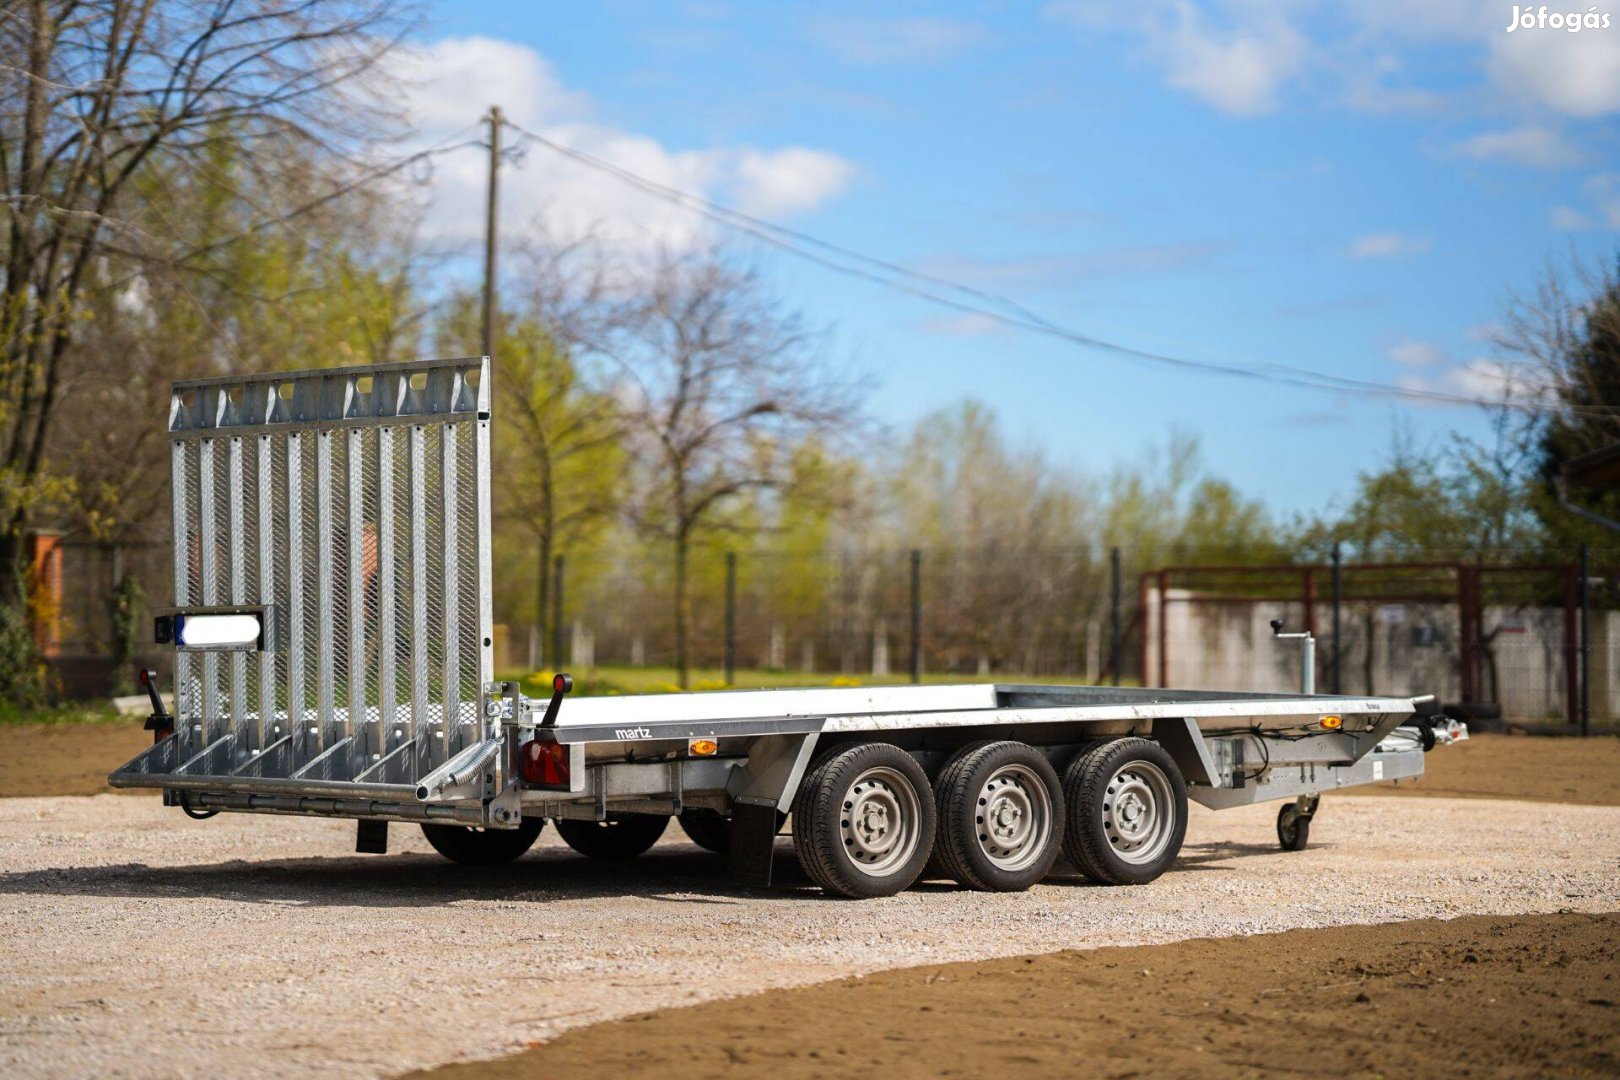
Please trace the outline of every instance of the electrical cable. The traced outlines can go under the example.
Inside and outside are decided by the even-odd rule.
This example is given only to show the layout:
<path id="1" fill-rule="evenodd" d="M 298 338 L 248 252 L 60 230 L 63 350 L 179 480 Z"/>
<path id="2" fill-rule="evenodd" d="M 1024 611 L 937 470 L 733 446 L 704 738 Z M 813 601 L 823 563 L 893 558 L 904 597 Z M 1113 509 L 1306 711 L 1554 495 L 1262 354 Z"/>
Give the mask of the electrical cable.
<path id="1" fill-rule="evenodd" d="M 1279 363 L 1226 364 L 1142 349 L 1090 335 L 1048 320 L 1014 299 L 938 275 L 925 273 L 771 222 L 647 178 L 598 157 L 556 141 L 508 120 L 505 125 L 523 138 L 589 168 L 612 176 L 624 183 L 829 270 L 898 291 L 959 312 L 984 316 L 1009 326 L 1062 339 L 1076 345 L 1175 368 L 1268 381 L 1310 389 L 1432 403 L 1506 409 L 1534 414 L 1584 412 L 1610 416 L 1615 411 L 1606 407 L 1560 406 L 1505 398 L 1499 401 L 1352 378 Z M 900 278 L 948 289 L 1008 309 L 1001 311 L 948 297 Z M 869 271 L 812 251 L 811 247 L 876 268 Z"/>

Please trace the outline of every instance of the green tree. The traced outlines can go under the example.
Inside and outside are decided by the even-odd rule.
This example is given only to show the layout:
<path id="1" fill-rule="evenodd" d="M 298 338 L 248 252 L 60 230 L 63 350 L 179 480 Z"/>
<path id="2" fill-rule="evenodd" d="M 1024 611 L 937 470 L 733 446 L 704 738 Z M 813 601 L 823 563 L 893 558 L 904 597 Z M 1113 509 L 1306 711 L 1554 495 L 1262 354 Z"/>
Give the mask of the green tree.
<path id="1" fill-rule="evenodd" d="M 593 387 L 536 313 L 522 310 L 502 315 L 493 347 L 493 403 L 500 422 L 494 426 L 493 467 L 496 476 L 494 516 L 496 559 L 526 572 L 535 585 L 532 592 L 503 592 L 497 600 L 503 618 L 519 617 L 522 597 L 533 596 L 530 660 L 535 664 L 552 639 L 551 589 L 554 555 L 593 548 L 611 526 L 623 503 L 625 470 L 624 429 L 618 406 L 610 392 Z M 468 342 L 477 340 L 482 326 L 477 296 L 468 292 L 455 298 L 438 338 L 453 351 L 465 351 Z M 581 559 L 570 576 L 580 584 Z M 560 657 L 547 657 L 549 664 L 560 664 Z"/>
<path id="2" fill-rule="evenodd" d="M 927 637 L 935 651 L 945 648 L 944 663 L 953 667 L 971 658 L 982 671 L 1032 663 L 1032 651 L 1072 637 L 1077 631 L 1071 603 L 1087 565 L 1093 505 L 1089 487 L 1081 477 L 1051 465 L 1039 450 L 1011 446 L 994 413 L 980 402 L 967 401 L 924 417 L 915 426 L 882 484 L 893 502 L 891 533 L 895 547 L 925 547 L 930 588 Z M 1055 621 L 1042 619 L 1053 611 L 1064 613 Z"/>

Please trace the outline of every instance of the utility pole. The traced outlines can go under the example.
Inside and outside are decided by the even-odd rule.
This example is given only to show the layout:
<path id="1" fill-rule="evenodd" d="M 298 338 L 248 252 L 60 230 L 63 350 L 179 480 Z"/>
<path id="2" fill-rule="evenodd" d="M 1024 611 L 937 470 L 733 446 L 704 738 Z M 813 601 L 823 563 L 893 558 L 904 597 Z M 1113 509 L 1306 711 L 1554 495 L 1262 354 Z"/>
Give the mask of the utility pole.
<path id="1" fill-rule="evenodd" d="M 487 119 L 489 126 L 489 158 L 484 269 L 482 351 L 484 356 L 493 356 L 496 324 L 496 301 L 498 174 L 501 149 L 501 132 L 504 121 L 500 106 L 491 106 Z"/>

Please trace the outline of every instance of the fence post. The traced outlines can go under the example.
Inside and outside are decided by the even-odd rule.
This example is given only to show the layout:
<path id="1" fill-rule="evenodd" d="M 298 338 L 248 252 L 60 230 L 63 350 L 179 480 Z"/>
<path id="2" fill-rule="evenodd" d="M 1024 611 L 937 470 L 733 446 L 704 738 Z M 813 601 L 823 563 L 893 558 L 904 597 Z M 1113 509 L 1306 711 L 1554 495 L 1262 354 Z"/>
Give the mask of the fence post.
<path id="1" fill-rule="evenodd" d="M 1158 600 L 1159 620 L 1158 653 L 1159 675 L 1156 685 L 1163 688 L 1169 687 L 1168 614 L 1168 597 L 1170 574 L 1169 569 L 1162 569 L 1158 576 Z"/>
<path id="2" fill-rule="evenodd" d="M 1121 548 L 1115 545 L 1110 552 L 1111 572 L 1110 624 L 1109 668 L 1111 675 L 1111 684 L 1116 687 L 1120 685 L 1121 641 Z"/>
<path id="3" fill-rule="evenodd" d="M 910 682 L 915 684 L 920 682 L 921 670 L 921 550 L 913 549 L 910 554 L 910 647 L 909 666 Z"/>
<path id="4" fill-rule="evenodd" d="M 727 551 L 725 562 L 725 618 L 724 641 L 724 680 L 727 686 L 735 685 L 736 647 L 736 598 L 737 558 L 736 553 Z"/>
<path id="5" fill-rule="evenodd" d="M 1341 642 L 1342 561 L 1341 542 L 1335 541 L 1332 547 L 1331 604 L 1331 629 L 1333 641 L 1331 663 L 1331 692 L 1335 695 L 1342 695 L 1341 662 L 1342 653 Z"/>
<path id="6" fill-rule="evenodd" d="M 1583 542 L 1580 548 L 1580 622 L 1579 626 L 1580 642 L 1580 697 L 1579 708 L 1581 736 L 1589 736 L 1590 706 L 1590 689 L 1589 685 L 1590 667 L 1589 619 L 1590 607 L 1589 545 Z"/>
<path id="7" fill-rule="evenodd" d="M 1149 611 L 1148 596 L 1148 583 L 1151 573 L 1144 572 L 1139 574 L 1138 585 L 1138 617 L 1141 628 L 1138 643 L 1138 656 L 1141 684 L 1145 687 L 1149 685 L 1149 652 L 1148 615 Z"/>
<path id="8" fill-rule="evenodd" d="M 1581 568 L 1567 566 L 1564 572 L 1564 643 L 1567 722 L 1571 727 L 1579 723 L 1581 684 L 1581 657 L 1580 620 L 1584 585 L 1581 579 Z"/>
<path id="9" fill-rule="evenodd" d="M 551 661 L 550 665 L 554 671 L 560 671 L 564 667 L 563 642 L 564 591 L 565 581 L 565 557 L 559 553 L 554 559 L 553 570 L 553 616 Z"/>

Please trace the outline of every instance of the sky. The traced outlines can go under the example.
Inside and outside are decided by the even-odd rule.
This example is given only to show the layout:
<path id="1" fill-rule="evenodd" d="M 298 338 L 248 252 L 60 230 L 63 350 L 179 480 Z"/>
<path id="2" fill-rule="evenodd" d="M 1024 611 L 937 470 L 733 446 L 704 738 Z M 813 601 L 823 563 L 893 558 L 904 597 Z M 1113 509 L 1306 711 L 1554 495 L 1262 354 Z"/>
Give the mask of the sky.
<path id="1" fill-rule="evenodd" d="M 1227 365 L 1283 364 L 1376 383 L 1473 397 L 1499 394 L 1505 368 L 1488 340 L 1509 296 L 1532 288 L 1549 263 L 1614 258 L 1620 230 L 1620 0 L 1602 0 L 1590 14 L 1613 27 L 1554 28 L 1574 6 L 1531 10 L 1530 24 L 1507 30 L 1515 5 L 1473 0 L 1194 3 L 1175 0 L 990 4 L 474 3 L 439 1 L 395 67 L 419 147 L 459 141 L 493 103 L 520 126 L 661 183 L 913 269 L 1007 296 L 1074 332 L 1152 352 Z M 1358 472 L 1378 466 L 1398 429 L 1441 454 L 1455 432 L 1483 437 L 1487 415 L 1475 407 L 1349 395 L 1144 362 L 1016 328 L 833 273 L 734 236 L 696 215 L 530 145 L 503 168 L 503 233 L 593 234 L 625 250 L 698 247 L 723 239 L 762 266 L 779 297 L 828 329 L 831 352 L 872 376 L 869 411 L 895 432 L 968 396 L 991 405 L 1016 443 L 1043 448 L 1053 463 L 1096 474 L 1135 461 L 1178 431 L 1199 435 L 1209 469 L 1284 515 L 1347 502 Z M 482 233 L 485 158 L 474 148 L 441 155 L 417 178 L 431 204 L 425 228 L 436 241 L 473 243 Z"/>

